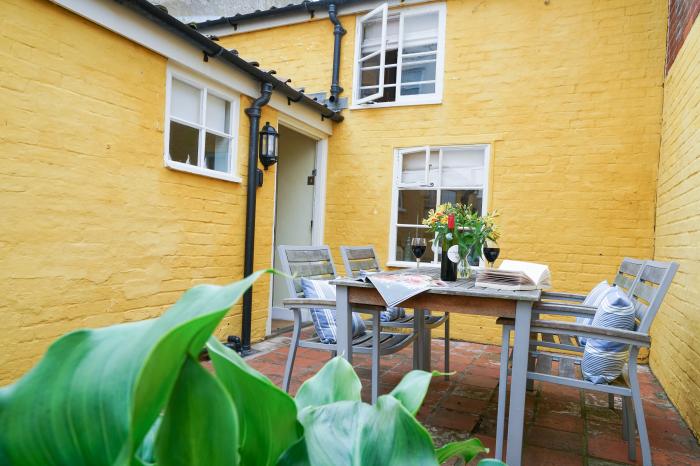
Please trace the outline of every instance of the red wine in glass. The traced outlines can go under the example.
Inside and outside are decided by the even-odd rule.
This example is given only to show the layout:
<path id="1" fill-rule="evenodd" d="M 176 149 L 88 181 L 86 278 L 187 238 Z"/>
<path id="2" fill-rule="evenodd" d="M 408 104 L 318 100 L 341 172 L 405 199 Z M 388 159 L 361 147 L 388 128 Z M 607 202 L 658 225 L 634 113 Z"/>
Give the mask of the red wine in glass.
<path id="1" fill-rule="evenodd" d="M 413 238 L 411 241 L 411 248 L 413 253 L 416 259 L 418 269 L 420 264 L 420 259 L 426 251 L 427 243 L 425 238 Z"/>
<path id="2" fill-rule="evenodd" d="M 498 257 L 500 252 L 500 248 L 498 246 L 492 247 L 485 246 L 483 249 L 484 258 L 489 262 L 491 267 L 493 267 L 493 264 Z"/>

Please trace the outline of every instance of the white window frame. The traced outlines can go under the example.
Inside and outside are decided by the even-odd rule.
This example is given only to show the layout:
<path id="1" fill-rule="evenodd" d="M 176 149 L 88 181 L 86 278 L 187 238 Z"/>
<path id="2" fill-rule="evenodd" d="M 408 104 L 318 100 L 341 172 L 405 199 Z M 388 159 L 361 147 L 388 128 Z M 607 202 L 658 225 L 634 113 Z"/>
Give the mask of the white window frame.
<path id="1" fill-rule="evenodd" d="M 379 92 L 370 97 L 360 98 L 359 95 L 361 78 L 360 74 L 361 42 L 363 20 L 373 15 L 381 8 L 388 8 L 388 3 L 384 3 L 366 15 L 356 18 L 355 48 L 352 101 L 350 110 L 415 105 L 441 104 L 443 96 L 445 49 L 446 23 L 446 4 L 442 2 L 425 5 L 388 10 L 388 14 L 383 17 L 381 53 L 381 66 L 379 88 Z M 431 94 L 410 95 L 400 96 L 401 80 L 402 54 L 404 37 L 403 30 L 404 17 L 431 12 L 438 12 L 438 34 L 436 56 L 435 92 Z M 397 55 L 396 100 L 391 102 L 372 102 L 372 99 L 383 96 L 384 86 L 384 70 L 386 47 L 386 34 L 388 18 L 399 14 L 398 50 Z"/>
<path id="2" fill-rule="evenodd" d="M 243 180 L 238 174 L 238 161 L 239 117 L 240 95 L 231 91 L 211 80 L 194 75 L 173 67 L 168 67 L 166 74 L 166 95 L 164 135 L 164 166 L 170 169 L 227 181 L 239 183 Z M 198 130 L 198 166 L 175 161 L 170 159 L 170 132 L 171 120 Z M 181 81 L 200 90 L 200 107 L 201 123 L 196 123 L 185 121 L 171 114 L 172 89 L 173 78 Z M 223 137 L 229 138 L 229 166 L 226 172 L 206 168 L 204 155 L 206 132 Z M 228 134 L 206 127 L 206 113 L 207 97 L 211 94 L 229 102 L 229 121 Z"/>
<path id="3" fill-rule="evenodd" d="M 437 189 L 437 205 L 441 205 L 440 190 L 482 190 L 482 199 L 481 212 L 485 214 L 488 210 L 488 201 L 490 190 L 490 174 L 491 144 L 459 144 L 455 145 L 422 146 L 414 147 L 400 148 L 394 149 L 394 165 L 392 185 L 392 202 L 390 223 L 389 242 L 387 266 L 392 267 L 415 267 L 415 261 L 402 261 L 396 260 L 396 249 L 397 227 L 404 227 L 416 228 L 414 224 L 398 224 L 399 204 L 399 190 L 416 190 Z M 428 180 L 427 162 L 425 179 L 423 183 L 401 184 L 403 153 L 413 153 L 424 150 L 428 159 L 431 151 L 439 150 L 439 158 L 438 177 L 442 176 L 442 149 L 479 149 L 483 151 L 484 162 L 483 167 L 483 186 L 442 186 L 434 187 Z M 436 253 L 432 262 L 421 262 L 421 266 L 440 267 Z M 427 230 L 427 226 L 420 225 L 417 228 Z"/>

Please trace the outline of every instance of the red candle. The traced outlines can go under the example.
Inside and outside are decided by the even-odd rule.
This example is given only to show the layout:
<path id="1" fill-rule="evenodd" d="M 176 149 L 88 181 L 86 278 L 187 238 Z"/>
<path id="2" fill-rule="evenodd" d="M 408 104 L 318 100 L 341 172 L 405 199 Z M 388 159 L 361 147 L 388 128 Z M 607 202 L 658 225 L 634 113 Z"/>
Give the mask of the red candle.
<path id="1" fill-rule="evenodd" d="M 449 216 L 448 214 L 448 220 L 447 225 L 449 229 L 454 229 L 455 227 L 455 218 L 454 214 L 450 214 Z"/>

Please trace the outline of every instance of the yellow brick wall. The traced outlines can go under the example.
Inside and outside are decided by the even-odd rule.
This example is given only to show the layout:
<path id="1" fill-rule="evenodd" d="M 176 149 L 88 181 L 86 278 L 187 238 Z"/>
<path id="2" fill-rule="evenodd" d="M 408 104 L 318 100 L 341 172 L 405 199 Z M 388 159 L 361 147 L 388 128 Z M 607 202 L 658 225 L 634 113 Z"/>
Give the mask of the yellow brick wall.
<path id="1" fill-rule="evenodd" d="M 700 435 L 700 371 L 698 349 L 700 338 L 700 45 L 700 21 L 696 21 L 667 76 L 664 95 L 661 153 L 659 168 L 656 225 L 655 257 L 659 260 L 672 260 L 680 263 L 680 268 L 652 328 L 652 344 L 650 362 L 653 371 L 665 388 L 670 398 L 684 417 L 696 435 Z"/>
<path id="2" fill-rule="evenodd" d="M 66 332 L 81 327 L 92 327 L 155 316 L 172 304 L 184 290 L 197 283 L 226 283 L 242 277 L 245 206 L 245 185 L 171 171 L 163 167 L 163 138 L 166 59 L 45 1 L 0 0 L 0 161 L 0 217 L 3 221 L 0 242 L 0 385 L 12 381 L 33 365 L 51 341 Z M 272 182 L 259 189 L 256 268 L 270 266 Z M 269 282 L 261 280 L 255 293 L 253 338 L 260 339 L 264 334 Z M 239 170 L 245 179 L 248 120 L 240 111 Z M 218 335 L 240 334 L 240 305 L 218 330 Z M 263 120 L 276 121 L 275 113 L 266 109 Z M 241 98 L 241 110 L 250 104 L 250 98 Z"/>
<path id="3" fill-rule="evenodd" d="M 581 291 L 612 275 L 623 256 L 649 258 L 653 255 L 655 191 L 659 148 L 666 18 L 666 1 L 654 0 L 551 2 L 448 0 L 444 102 L 437 105 L 344 111 L 345 121 L 336 125 L 329 141 L 328 184 L 325 239 L 336 254 L 342 244 L 374 244 L 383 261 L 387 257 L 394 148 L 424 145 L 493 143 L 491 207 L 502 211 L 502 257 L 543 262 L 551 266 L 555 288 Z M 327 91 L 330 85 L 332 29 L 328 19 L 221 38 L 223 44 L 293 80 L 309 92 Z M 499 331 L 492 319 L 459 316 L 452 328 L 456 337 L 485 342 L 498 342 Z M 355 26 L 354 16 L 340 18 L 348 32 L 342 43 L 341 84 L 351 96 Z"/>

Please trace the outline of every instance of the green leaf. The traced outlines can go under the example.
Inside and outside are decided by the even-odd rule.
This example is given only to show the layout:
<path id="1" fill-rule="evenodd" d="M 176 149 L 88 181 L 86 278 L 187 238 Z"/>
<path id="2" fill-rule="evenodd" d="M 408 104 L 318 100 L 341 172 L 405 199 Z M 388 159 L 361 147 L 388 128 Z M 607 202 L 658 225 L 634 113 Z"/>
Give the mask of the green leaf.
<path id="1" fill-rule="evenodd" d="M 87 466 L 103 465 L 124 466 L 131 464 L 135 452 L 165 405 L 187 354 L 195 357 L 228 310 L 263 272 L 258 272 L 245 279 L 227 286 L 202 285 L 187 291 L 182 298 L 158 319 L 118 325 L 96 330 L 78 330 L 63 337 L 52 345 L 38 365 L 13 385 L 0 389 L 0 456 L 4 464 L 48 466 L 56 465 Z"/>
<path id="2" fill-rule="evenodd" d="M 364 419 L 359 440 L 359 457 L 354 464 L 358 465 L 369 465 L 402 466 L 412 464 L 424 466 L 437 465 L 433 443 L 429 433 L 404 407 L 401 402 L 392 396 L 385 396 L 378 397 L 377 403 Z"/>
<path id="3" fill-rule="evenodd" d="M 162 416 L 159 416 L 144 438 L 141 444 L 138 448 L 135 455 L 135 459 L 141 460 L 136 464 L 141 465 L 150 465 L 155 464 L 155 444 L 156 436 L 162 421 Z"/>
<path id="4" fill-rule="evenodd" d="M 486 458 L 479 461 L 478 466 L 508 466 L 506 463 L 499 460 L 490 458 Z"/>
<path id="5" fill-rule="evenodd" d="M 468 463 L 470 461 L 476 456 L 481 453 L 488 453 L 489 450 L 483 446 L 482 442 L 477 438 L 472 438 L 464 441 L 448 443 L 436 451 L 437 459 L 440 464 L 455 456 L 458 456 Z"/>
<path id="6" fill-rule="evenodd" d="M 304 437 L 305 449 L 298 445 L 293 446 L 293 454 L 289 450 L 280 460 L 279 466 L 288 466 L 300 464 L 307 464 L 313 466 L 344 466 L 359 465 L 358 444 L 358 439 L 364 419 L 373 408 L 359 401 L 340 401 L 316 407 L 309 407 L 300 412 L 299 419 L 304 427 Z"/>
<path id="7" fill-rule="evenodd" d="M 390 395 L 399 400 L 408 411 L 413 415 L 417 413 L 422 404 L 428 389 L 432 376 L 445 375 L 434 370 L 432 373 L 418 370 L 413 370 L 405 375 L 397 386 L 391 391 Z"/>
<path id="8" fill-rule="evenodd" d="M 403 466 L 411 464 L 428 465 L 437 465 L 433 443 L 427 431 L 393 396 L 386 395 L 379 398 L 376 405 L 371 406 L 360 401 L 340 401 L 316 407 L 308 407 L 300 412 L 300 421 L 304 427 L 304 436 L 302 441 L 290 447 L 280 459 L 278 466 L 359 466 L 366 465 Z"/>
<path id="9" fill-rule="evenodd" d="M 338 356 L 326 363 L 320 371 L 302 384 L 297 393 L 295 399 L 298 411 L 313 406 L 318 406 L 341 401 L 361 401 L 361 383 L 350 363 L 342 357 Z"/>
<path id="10" fill-rule="evenodd" d="M 247 365 L 237 353 L 221 344 L 218 340 L 211 338 L 207 344 L 209 354 L 218 378 L 230 395 L 238 412 L 241 432 L 241 464 L 262 466 L 275 464 L 282 453 L 300 438 L 302 429 L 297 420 L 297 410 L 293 399 L 264 376 Z"/>
<path id="11" fill-rule="evenodd" d="M 238 417 L 232 400 L 226 390 L 218 380 L 195 360 L 188 357 L 180 373 L 167 405 L 155 444 L 157 465 L 162 466 L 227 466 L 239 464 L 238 446 L 239 440 Z"/>

